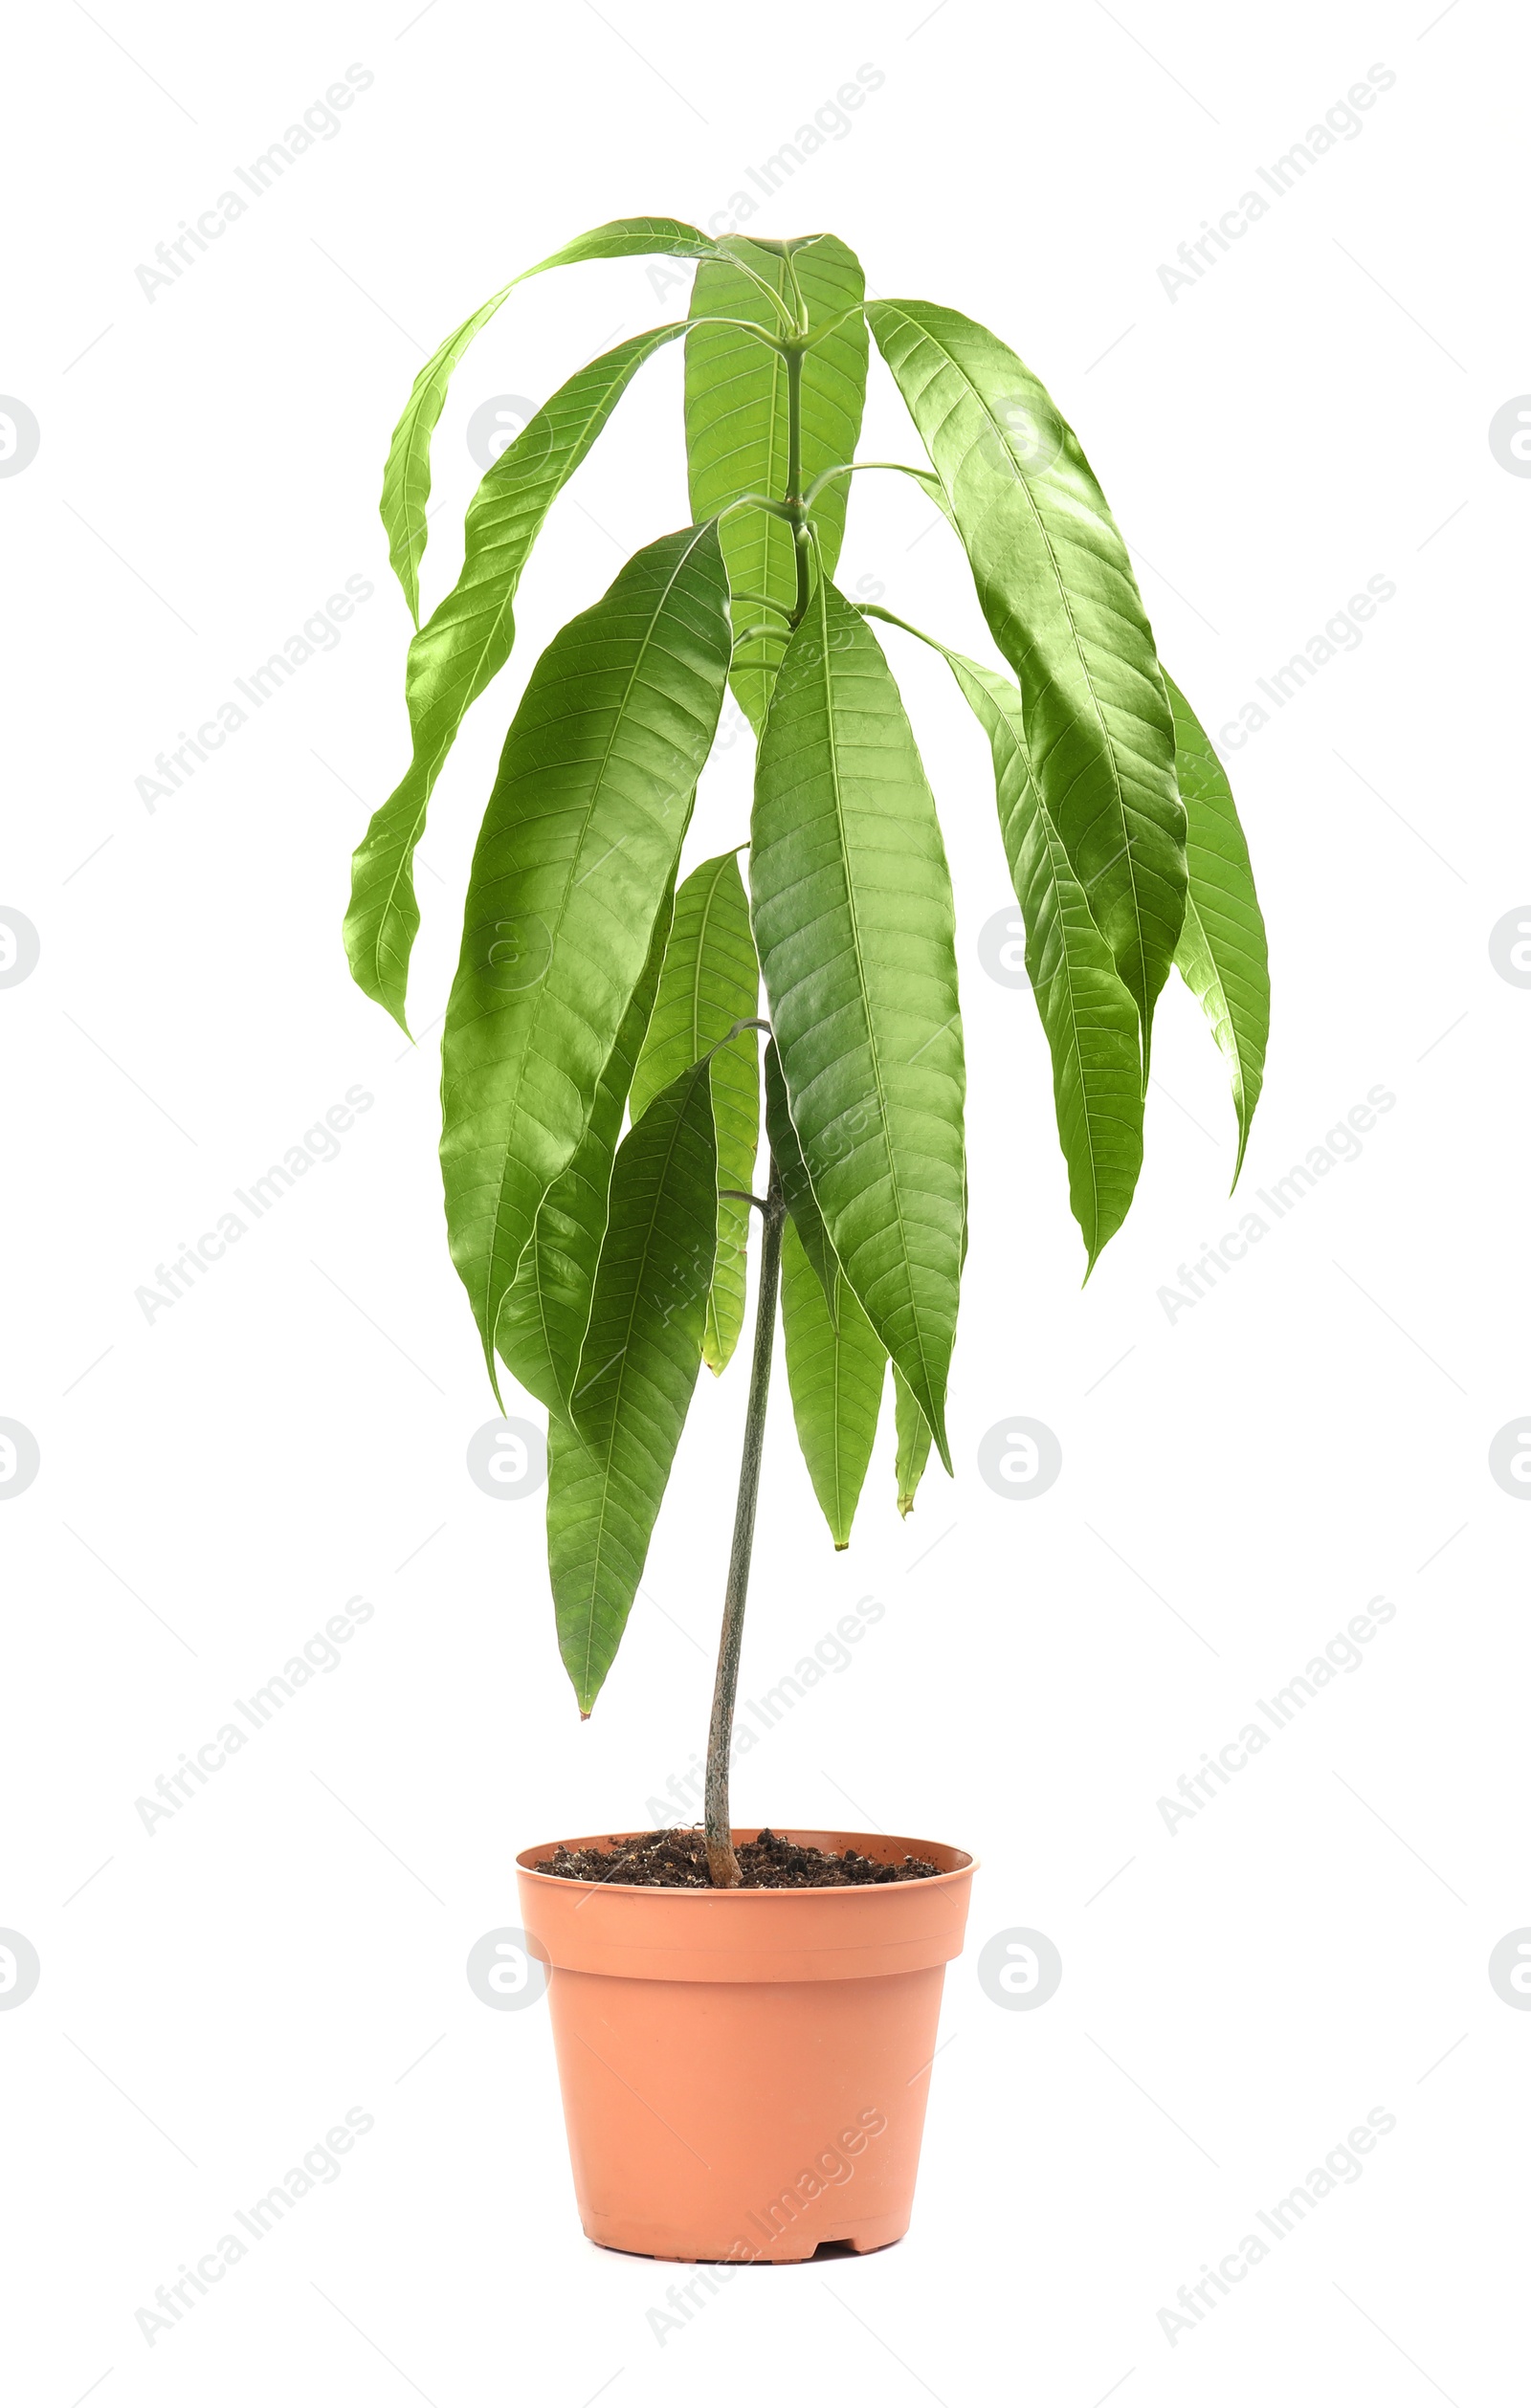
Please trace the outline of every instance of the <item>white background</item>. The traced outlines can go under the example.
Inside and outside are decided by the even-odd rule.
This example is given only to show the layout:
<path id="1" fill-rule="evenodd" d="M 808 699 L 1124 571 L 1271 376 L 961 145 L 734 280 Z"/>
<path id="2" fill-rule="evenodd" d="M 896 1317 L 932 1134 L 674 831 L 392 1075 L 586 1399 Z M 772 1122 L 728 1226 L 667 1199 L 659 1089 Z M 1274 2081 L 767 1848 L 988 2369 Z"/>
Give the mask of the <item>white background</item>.
<path id="1" fill-rule="evenodd" d="M 1527 2020 L 1489 1986 L 1490 1948 L 1529 1922 L 1522 1501 L 1490 1479 L 1489 1442 L 1525 1409 L 1525 992 L 1494 971 L 1488 933 L 1531 894 L 1520 724 L 1528 483 L 1495 460 L 1488 422 L 1531 383 L 1522 298 L 1524 26 L 1483 0 L 1253 11 L 1163 0 L 1055 8 L 607 5 L 222 9 L 56 1 L 11 28 L 5 150 L 10 288 L 0 385 L 36 415 L 37 457 L 3 481 L 8 839 L 0 903 L 36 924 L 40 965 L 1 994 L 8 1220 L 0 1412 L 36 1434 L 40 1476 L 0 1508 L 5 1551 L 1 1917 L 40 1954 L 36 1994 L 0 2020 L 7 2396 L 25 2402 L 652 2400 L 829 2396 L 1094 2403 L 1506 2400 L 1523 2356 Z M 1397 595 L 1230 763 L 1270 925 L 1276 1001 L 1268 1083 L 1238 1199 L 1223 1068 L 1187 994 L 1165 995 L 1139 1204 L 1084 1292 L 1033 1005 L 983 973 L 976 935 L 1008 897 L 984 744 L 941 664 L 890 634 L 943 817 L 958 892 L 971 1102 L 973 1234 L 952 1399 L 956 1485 L 935 1472 L 900 1525 L 885 1428 L 850 1553 L 832 1555 L 776 1393 L 743 1686 L 768 1688 L 863 1594 L 886 1616 L 740 1771 L 738 1816 L 942 1837 L 981 1855 L 968 1955 L 950 1971 L 915 2227 L 896 2251 L 743 2278 L 661 2344 L 650 2320 L 673 2270 L 591 2249 L 574 2216 L 544 2010 L 491 2014 L 463 1977 L 472 1942 L 517 1919 L 511 1859 L 527 1842 L 631 1824 L 702 1744 L 745 1372 L 700 1394 L 625 1647 L 584 1729 L 554 1650 L 538 1500 L 491 1500 L 468 1481 L 464 1448 L 494 1408 L 441 1225 L 434 1049 L 471 845 L 506 719 L 538 650 L 639 542 L 685 520 L 677 349 L 646 368 L 533 557 L 513 663 L 458 741 L 424 842 L 412 1050 L 347 979 L 339 935 L 351 847 L 405 763 L 404 612 L 374 507 L 388 432 L 425 350 L 516 269 L 615 214 L 714 215 L 864 62 L 885 80 L 749 226 L 842 233 L 878 292 L 937 298 L 990 321 L 1047 381 L 1085 443 L 1133 548 L 1163 652 L 1214 731 L 1374 575 Z M 460 368 L 438 435 L 427 604 L 455 574 L 472 409 L 497 393 L 540 398 L 597 349 L 685 308 L 639 261 L 566 270 L 518 293 Z M 912 486 L 857 483 L 842 580 L 991 658 L 956 546 Z M 353 2105 L 375 2128 L 283 2225 L 150 2349 L 134 2316 Z M 150 1836 L 134 1805 L 358 1592 L 376 1607 L 342 1659 Z M 352 576 L 375 589 L 327 651 L 151 813 L 134 784 Z M 1378 1594 L 1397 1609 L 1348 1673 L 1173 1834 L 1156 1805 Z M 151 300 L 134 274 L 356 60 L 374 81 L 267 197 Z M 134 1295 L 354 1085 L 375 1098 L 339 1148 L 152 1323 Z M 1397 2126 L 1286 2243 L 1172 2344 L 1159 2315 L 1376 2106 Z M 1173 300 L 1157 273 L 1379 61 L 1397 81 L 1262 221 Z M 1044 2009 L 1006 2013 L 978 1985 L 978 1947 L 1014 1926 L 1049 1934 L 1065 1975 Z M 1064 1471 L 1045 1497 L 998 1497 L 976 1475 L 981 1436 L 1019 1413 L 1058 1433 Z M 1281 1222 L 1256 1200 L 1376 1086 L 1396 1104 Z M 1171 1320 L 1158 1292 L 1251 1209 L 1273 1225 L 1220 1286 Z M 746 834 L 745 744 L 711 770 L 690 843 L 699 857 Z M 918 456 L 876 360 L 865 451 Z"/>

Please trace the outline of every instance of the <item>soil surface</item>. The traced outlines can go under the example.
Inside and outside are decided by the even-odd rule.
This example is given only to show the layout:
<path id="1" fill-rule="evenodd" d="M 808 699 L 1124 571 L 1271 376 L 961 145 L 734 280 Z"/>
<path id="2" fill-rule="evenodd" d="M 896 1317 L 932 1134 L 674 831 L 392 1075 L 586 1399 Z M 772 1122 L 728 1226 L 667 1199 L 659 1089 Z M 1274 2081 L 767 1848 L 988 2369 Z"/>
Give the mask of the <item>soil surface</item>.
<path id="1" fill-rule="evenodd" d="M 542 1873 L 583 1882 L 615 1881 L 625 1886 L 710 1889 L 703 1832 L 699 1828 L 666 1828 L 625 1842 L 613 1838 L 608 1846 L 571 1850 L 562 1845 L 534 1867 Z M 792 1843 L 764 1827 L 755 1840 L 735 1846 L 744 1888 L 788 1889 L 878 1885 L 934 1877 L 940 1868 L 927 1860 L 906 1855 L 899 1863 L 878 1863 L 848 1847 L 842 1855 Z"/>

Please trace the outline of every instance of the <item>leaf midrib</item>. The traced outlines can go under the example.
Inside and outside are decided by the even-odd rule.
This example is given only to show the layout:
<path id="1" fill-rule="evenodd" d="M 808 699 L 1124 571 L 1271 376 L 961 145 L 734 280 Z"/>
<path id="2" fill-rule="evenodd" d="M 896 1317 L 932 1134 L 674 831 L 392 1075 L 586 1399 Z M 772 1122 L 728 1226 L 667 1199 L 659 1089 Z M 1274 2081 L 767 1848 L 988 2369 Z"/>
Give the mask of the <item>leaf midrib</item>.
<path id="1" fill-rule="evenodd" d="M 676 1114 L 652 1195 L 647 1220 L 643 1225 L 643 1247 L 632 1283 L 622 1344 L 618 1352 L 615 1392 L 612 1403 L 609 1434 L 602 1446 L 601 1505 L 595 1523 L 583 1677 L 587 1687 L 590 1676 L 599 1572 L 611 1489 L 616 1433 L 620 1425 L 624 1384 L 631 1359 L 632 1337 L 658 1218 L 659 1205 L 690 1107 L 697 1077 L 710 1075 L 707 1063 L 694 1065 L 693 1082 Z"/>
<path id="2" fill-rule="evenodd" d="M 649 650 L 654 632 L 684 568 L 715 523 L 710 521 L 693 531 L 692 539 L 678 557 L 655 601 L 636 652 L 600 758 L 600 764 L 584 810 L 580 837 L 567 864 L 556 922 L 561 929 L 566 911 L 572 879 L 609 768 L 616 734 L 629 708 L 636 677 Z M 484 1328 L 499 1252 L 503 1201 L 512 1157 L 508 1139 L 503 1149 L 491 1229 L 491 1243 L 486 1250 L 483 1306 L 478 1324 Z M 535 1041 L 546 997 L 547 981 L 542 981 L 519 1050 L 523 1063 Z M 494 1332 L 490 1328 L 487 1342 L 492 1351 Z"/>
<path id="3" fill-rule="evenodd" d="M 1131 832 L 1128 827 L 1126 800 L 1116 760 L 1116 748 L 1082 645 L 1071 600 L 1051 538 L 1025 475 L 1016 461 L 1017 479 L 1034 519 L 1068 622 L 1071 638 L 1105 748 L 1131 885 L 1139 969 L 1144 996 L 1140 1007 L 1145 1021 L 1152 1005 L 1148 997 L 1148 970 L 1143 939 L 1143 917 Z M 1009 431 L 1002 427 L 964 366 L 939 339 L 917 321 L 903 316 L 902 323 L 912 327 L 948 362 L 1010 452 Z"/>
<path id="4" fill-rule="evenodd" d="M 462 655 L 473 660 L 463 698 L 438 746 L 419 771 L 425 782 L 422 798 L 407 835 L 400 844 L 394 872 L 379 910 L 378 929 L 374 941 L 374 976 L 383 984 L 383 946 L 386 927 L 396 907 L 396 897 L 412 866 L 413 853 L 426 822 L 435 782 L 470 707 L 478 696 L 473 683 L 505 619 L 513 616 L 513 608 L 531 545 L 553 505 L 587 455 L 582 453 L 553 488 L 534 520 L 525 549 L 509 580 L 502 599 L 476 653 Z M 610 389 L 609 386 L 580 423 L 580 440 L 598 417 Z M 652 352 L 641 352 L 634 358 L 610 409 L 614 409 L 628 384 Z M 457 594 L 464 592 L 472 550 L 466 551 L 460 579 L 439 608 L 445 610 Z M 671 341 L 686 326 L 683 320 L 662 331 L 662 341 Z M 470 504 L 467 526 L 470 546 L 474 529 L 474 504 Z M 419 635 L 430 632 L 430 621 Z"/>
<path id="5" fill-rule="evenodd" d="M 840 777 L 832 676 L 828 634 L 830 580 L 820 577 L 814 601 L 821 631 L 823 677 L 832 786 L 853 947 L 878 1109 L 878 1124 L 883 1133 L 882 1151 L 887 1163 L 905 1282 L 909 1297 L 915 1339 L 926 1388 L 934 1402 L 934 1388 L 924 1339 L 898 1169 L 887 1133 L 891 1126 L 879 1055 L 871 1012 L 864 1002 L 869 993 Z M 866 629 L 868 640 L 876 643 Z"/>

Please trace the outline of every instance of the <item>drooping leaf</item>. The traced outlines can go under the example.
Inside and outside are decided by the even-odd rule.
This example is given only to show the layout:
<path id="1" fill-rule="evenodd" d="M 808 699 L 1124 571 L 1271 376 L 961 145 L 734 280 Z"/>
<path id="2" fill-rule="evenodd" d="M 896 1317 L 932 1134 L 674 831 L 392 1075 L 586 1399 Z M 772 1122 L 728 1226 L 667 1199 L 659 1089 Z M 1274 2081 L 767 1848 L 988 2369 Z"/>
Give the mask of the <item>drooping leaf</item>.
<path id="1" fill-rule="evenodd" d="M 655 922 L 649 956 L 599 1083 L 589 1123 L 568 1165 L 549 1188 L 539 1210 L 533 1235 L 501 1307 L 497 1329 L 497 1351 L 521 1383 L 553 1414 L 571 1420 L 581 1352 L 588 1324 L 595 1278 L 608 1220 L 612 1165 L 639 1051 L 652 1013 L 673 914 L 674 893 L 667 889 Z"/>
<path id="2" fill-rule="evenodd" d="M 561 250 L 514 277 L 445 339 L 419 372 L 392 437 L 385 471 L 380 511 L 388 539 L 389 557 L 412 616 L 418 626 L 418 571 L 428 536 L 426 508 L 431 487 L 430 446 L 455 365 L 474 339 L 517 285 L 552 268 L 592 259 L 659 253 L 699 258 L 717 255 L 718 246 L 697 229 L 669 218 L 638 218 L 612 222 L 581 235 Z"/>
<path id="3" fill-rule="evenodd" d="M 632 1605 L 699 1371 L 716 1239 L 717 1156 L 706 1062 L 690 1067 L 654 1100 L 618 1148 L 610 1184 L 610 1203 L 574 1402 L 575 1425 L 550 1424 L 547 1535 L 560 1649 L 584 1714 L 588 1713 L 613 1659 Z"/>
<path id="4" fill-rule="evenodd" d="M 942 653 L 990 741 L 1002 838 L 1026 933 L 1025 963 L 1052 1056 L 1056 1122 L 1069 1175 L 1071 1204 L 1087 1247 L 1087 1271 L 1126 1216 L 1142 1164 L 1143 1105 L 1140 1075 L 1138 1012 L 1115 967 L 1032 771 L 1020 694 L 1009 679 L 937 642 L 886 610 L 869 603 L 865 613 L 904 629 Z"/>
<path id="5" fill-rule="evenodd" d="M 932 798 L 896 685 L 871 628 L 826 579 L 790 643 L 774 686 L 757 767 L 750 874 L 755 934 L 797 1138 L 827 1231 L 843 1273 L 886 1350 L 905 1373 L 948 1466 L 943 1405 L 956 1320 L 964 1221 L 963 1065 L 949 877 Z"/>
<path id="6" fill-rule="evenodd" d="M 1008 678 L 955 654 L 951 663 L 959 685 L 990 740 L 1003 844 L 1026 929 L 1025 964 L 1052 1055 L 1055 1117 L 1068 1171 L 1071 1205 L 1087 1248 L 1088 1270 L 1127 1215 L 1142 1164 L 1143 1110 L 1137 1006 L 1118 973 L 1034 778 L 1025 738 L 1021 696 Z"/>
<path id="7" fill-rule="evenodd" d="M 907 1517 L 913 1509 L 918 1489 L 927 1464 L 931 1441 L 929 1427 L 908 1384 L 895 1366 L 894 1377 L 896 1417 L 898 1505 L 900 1515 Z"/>
<path id="8" fill-rule="evenodd" d="M 637 1121 L 658 1091 L 714 1048 L 712 1093 L 717 1129 L 720 1187 L 751 1192 L 760 1133 L 758 1038 L 752 1027 L 724 1042 L 737 1022 L 759 1015 L 759 971 L 737 854 L 731 851 L 704 862 L 687 877 L 677 894 L 674 919 L 655 1003 L 632 1083 L 632 1116 Z M 703 1359 L 716 1374 L 726 1366 L 743 1323 L 749 1204 L 720 1194 L 717 1258 L 703 1340 Z"/>
<path id="9" fill-rule="evenodd" d="M 1238 1129 L 1238 1147 L 1232 1184 L 1236 1185 L 1262 1081 L 1269 1030 L 1270 985 L 1265 926 L 1254 886 L 1248 849 L 1226 774 L 1207 736 L 1182 693 L 1166 674 L 1165 681 L 1174 713 L 1179 783 L 1187 812 L 1188 899 L 1175 966 L 1200 1002 L 1229 1066 Z"/>
<path id="10" fill-rule="evenodd" d="M 737 327 L 695 326 L 686 344 L 686 431 L 692 510 L 699 521 L 751 493 L 784 498 L 788 490 L 788 370 L 781 356 Z M 860 429 L 868 359 L 862 270 L 853 252 L 832 235 L 777 247 L 735 238 L 733 254 L 786 298 L 795 273 L 813 330 L 851 311 L 843 325 L 804 355 L 801 387 L 802 492 L 825 468 L 852 461 Z M 797 594 L 792 531 L 784 519 L 759 509 L 734 510 L 721 525 L 725 563 L 735 594 L 763 596 L 789 610 Z M 692 320 L 713 315 L 744 319 L 778 332 L 774 311 L 742 266 L 717 260 L 699 267 L 692 295 Z M 758 734 L 783 644 L 764 638 L 740 647 L 731 674 L 734 694 Z M 827 485 L 813 510 L 826 573 L 832 574 L 842 540 L 849 478 Z M 736 608 L 736 626 L 772 622 L 773 614 L 742 600 Z"/>
<path id="11" fill-rule="evenodd" d="M 488 471 L 470 504 L 465 526 L 465 561 L 456 584 L 410 644 L 406 670 L 406 697 L 411 732 L 411 762 L 403 781 L 376 812 L 353 859 L 352 894 L 344 932 L 354 979 L 407 1029 L 405 1006 L 410 954 L 419 922 L 411 865 L 433 787 L 467 711 L 507 660 L 515 638 L 514 601 L 521 572 L 553 500 L 589 451 L 639 365 L 684 328 L 679 322 L 632 338 L 578 372 L 534 416 Z"/>
<path id="12" fill-rule="evenodd" d="M 1146 1081 L 1152 1009 L 1174 957 L 1186 907 L 1185 819 L 1174 774 L 1174 730 L 1153 639 L 1123 542 L 1078 442 L 1035 377 L 997 337 L 959 313 L 922 300 L 870 303 L 872 327 L 949 497 L 987 624 L 1020 682 L 1026 737 L 1041 796 L 1141 1019 L 1143 1085 Z"/>
<path id="13" fill-rule="evenodd" d="M 380 512 L 388 539 L 388 556 L 416 627 L 419 622 L 418 567 L 428 541 L 427 510 L 431 482 L 429 444 L 441 412 L 454 368 L 476 336 L 498 310 L 512 287 L 508 284 L 480 306 L 441 343 L 415 377 L 408 402 L 394 431 L 385 467 Z"/>
<path id="14" fill-rule="evenodd" d="M 474 859 L 459 964 L 448 1006 L 443 1049 L 443 1173 L 452 1256 L 467 1288 L 492 1377 L 497 1318 L 545 1195 L 584 1138 L 603 1073 L 646 961 L 655 918 L 673 875 L 698 779 L 716 728 L 729 653 L 726 586 L 715 526 L 667 535 L 632 557 L 603 598 L 555 636 L 535 668 L 508 735 Z"/>
<path id="15" fill-rule="evenodd" d="M 875 1442 L 887 1357 L 845 1280 L 837 1274 L 834 1312 L 831 1313 L 818 1276 L 789 1214 L 783 1228 L 782 1303 L 787 1368 L 797 1433 L 812 1484 L 837 1550 L 846 1548 Z"/>
<path id="16" fill-rule="evenodd" d="M 805 1250 L 820 1281 L 827 1307 L 832 1315 L 839 1270 L 813 1193 L 790 1115 L 785 1076 L 774 1036 L 767 1043 L 765 1059 L 766 1104 L 767 1136 L 788 1210 Z"/>

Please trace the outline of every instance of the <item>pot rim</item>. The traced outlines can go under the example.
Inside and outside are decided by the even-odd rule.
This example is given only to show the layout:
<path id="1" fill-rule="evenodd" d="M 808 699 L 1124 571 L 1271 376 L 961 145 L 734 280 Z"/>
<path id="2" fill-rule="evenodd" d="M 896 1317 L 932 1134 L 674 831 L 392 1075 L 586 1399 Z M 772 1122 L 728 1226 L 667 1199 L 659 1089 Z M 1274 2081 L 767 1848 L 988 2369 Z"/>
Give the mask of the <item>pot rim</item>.
<path id="1" fill-rule="evenodd" d="M 791 1899 L 796 1901 L 887 1897 L 889 1893 L 924 1895 L 941 1887 L 968 1879 L 981 1866 L 978 1857 L 945 1843 L 934 1843 L 897 1835 L 759 1824 L 733 1827 L 731 1836 L 737 1845 L 767 1827 L 791 1843 L 818 1845 L 856 1846 L 862 1854 L 878 1845 L 901 1854 L 916 1854 L 933 1849 L 961 1860 L 930 1875 L 897 1884 L 843 1884 L 819 1887 L 765 1886 L 726 1889 L 677 1887 L 601 1880 L 583 1882 L 544 1871 L 542 1862 L 558 1846 L 577 1848 L 647 1837 L 647 1830 L 623 1831 L 535 1844 L 518 1852 L 515 1861 L 519 1873 L 561 1891 L 582 1893 L 585 1899 L 603 1892 L 662 1901 L 734 1902 Z M 897 1854 L 879 1861 L 897 1861 Z"/>

